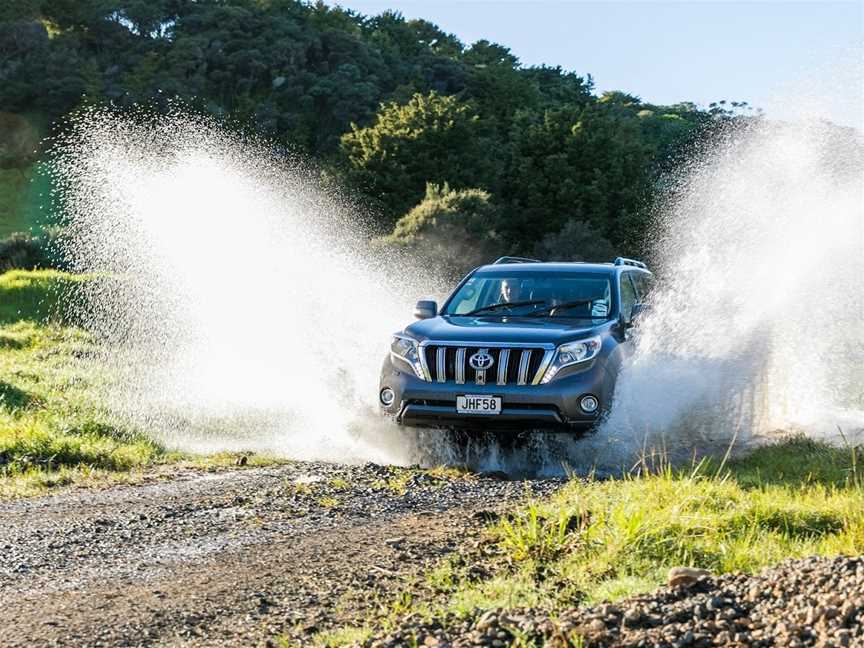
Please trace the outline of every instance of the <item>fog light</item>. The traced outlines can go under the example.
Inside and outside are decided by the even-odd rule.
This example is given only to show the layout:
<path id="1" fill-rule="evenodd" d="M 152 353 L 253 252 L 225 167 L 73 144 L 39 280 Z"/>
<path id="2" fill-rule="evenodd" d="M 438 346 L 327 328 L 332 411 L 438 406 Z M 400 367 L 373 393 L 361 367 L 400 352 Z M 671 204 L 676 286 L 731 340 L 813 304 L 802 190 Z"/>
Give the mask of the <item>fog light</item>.
<path id="1" fill-rule="evenodd" d="M 395 393 L 390 387 L 386 387 L 380 391 L 380 399 L 381 403 L 385 406 L 389 406 L 393 404 L 395 397 Z"/>
<path id="2" fill-rule="evenodd" d="M 599 402 L 597 398 L 591 395 L 586 395 L 581 398 L 580 402 L 580 406 L 584 412 L 588 413 L 592 413 L 596 411 L 599 405 Z"/>

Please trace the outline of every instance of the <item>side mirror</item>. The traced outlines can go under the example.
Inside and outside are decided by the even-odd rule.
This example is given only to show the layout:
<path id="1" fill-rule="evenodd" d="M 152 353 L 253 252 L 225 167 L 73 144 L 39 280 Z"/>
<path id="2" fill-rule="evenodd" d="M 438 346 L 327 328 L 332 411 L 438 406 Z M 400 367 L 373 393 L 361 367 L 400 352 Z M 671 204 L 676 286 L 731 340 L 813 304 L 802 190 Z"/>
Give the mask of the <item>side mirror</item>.
<path id="1" fill-rule="evenodd" d="M 437 313 L 437 303 L 433 300 L 422 300 L 417 302 L 414 311 L 414 316 L 418 319 L 426 319 L 435 317 Z"/>
<path id="2" fill-rule="evenodd" d="M 636 303 L 633 307 L 631 313 L 631 322 L 635 320 L 638 317 L 642 316 L 650 310 L 650 305 L 643 303 Z"/>
<path id="3" fill-rule="evenodd" d="M 650 310 L 650 306 L 648 304 L 640 303 L 635 303 L 632 308 L 628 319 L 623 312 L 620 314 L 619 322 L 622 329 L 632 328 L 641 318 L 644 314 Z"/>

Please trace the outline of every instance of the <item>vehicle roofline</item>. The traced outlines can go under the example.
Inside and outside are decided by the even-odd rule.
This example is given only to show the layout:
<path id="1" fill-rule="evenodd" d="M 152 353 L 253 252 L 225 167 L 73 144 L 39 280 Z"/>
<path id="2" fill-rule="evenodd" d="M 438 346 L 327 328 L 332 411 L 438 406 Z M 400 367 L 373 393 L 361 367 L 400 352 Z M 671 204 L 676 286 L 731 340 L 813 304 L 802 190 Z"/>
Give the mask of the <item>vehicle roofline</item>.
<path id="1" fill-rule="evenodd" d="M 494 271 L 504 269 L 516 269 L 527 274 L 544 268 L 557 267 L 572 267 L 573 269 L 600 270 L 613 272 L 618 271 L 632 271 L 653 274 L 648 268 L 642 268 L 637 266 L 617 264 L 610 262 L 533 262 L 531 263 L 509 263 L 487 264 L 476 267 L 468 273 L 469 275 L 479 271 L 483 271 L 487 270 Z"/>

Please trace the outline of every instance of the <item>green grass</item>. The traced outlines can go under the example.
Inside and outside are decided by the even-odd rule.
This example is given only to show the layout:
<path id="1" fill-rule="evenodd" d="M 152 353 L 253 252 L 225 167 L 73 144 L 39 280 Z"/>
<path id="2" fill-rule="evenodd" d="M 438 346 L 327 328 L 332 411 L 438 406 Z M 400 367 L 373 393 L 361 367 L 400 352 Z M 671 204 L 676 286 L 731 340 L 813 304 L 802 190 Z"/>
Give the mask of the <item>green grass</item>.
<path id="1" fill-rule="evenodd" d="M 24 321 L 41 324 L 51 321 L 62 322 L 64 314 L 62 306 L 65 300 L 72 298 L 85 281 L 92 280 L 91 276 L 70 274 L 55 270 L 12 270 L 0 275 L 0 325 L 16 323 Z M 4 345 L 0 339 L 0 348 Z"/>
<path id="2" fill-rule="evenodd" d="M 663 470 L 655 474 L 602 481 L 573 481 L 549 501 L 532 502 L 511 519 L 503 520 L 490 530 L 498 547 L 514 567 L 508 574 L 479 584 L 457 584 L 450 602 L 456 610 L 503 605 L 542 605 L 553 610 L 573 603 L 612 600 L 654 588 L 663 583 L 670 567 L 684 565 L 708 569 L 715 573 L 754 572 L 785 559 L 816 555 L 859 554 L 864 552 L 864 492 L 855 449 L 839 449 L 805 439 L 793 439 L 773 447 L 765 447 L 721 469 L 706 461 L 686 471 Z"/>
<path id="3" fill-rule="evenodd" d="M 313 645 L 320 648 L 328 648 L 331 646 L 339 646 L 356 644 L 366 640 L 371 634 L 371 630 L 367 628 L 351 628 L 345 627 L 332 632 L 325 632 L 316 636 Z"/>
<path id="4" fill-rule="evenodd" d="M 132 429 L 107 408 L 101 397 L 108 385 L 108 375 L 99 361 L 95 343 L 85 331 L 65 323 L 61 306 L 62 299 L 92 278 L 49 270 L 36 271 L 11 271 L 0 275 L 0 499 L 35 495 L 57 486 L 138 480 L 148 471 L 179 462 L 204 469 L 234 465 L 237 454 L 224 453 L 203 457 L 196 457 L 168 451 L 139 430 Z M 254 454 L 246 460 L 248 466 L 272 463 L 273 458 Z"/>
<path id="5" fill-rule="evenodd" d="M 25 319 L 13 324 L 0 325 L 0 497 L 32 495 L 52 486 L 104 478 L 108 473 L 127 473 L 171 458 L 163 448 L 120 423 L 98 401 L 97 395 L 104 384 L 104 375 L 91 357 L 94 349 L 87 335 L 81 330 L 56 324 L 39 324 Z M 7 275 L 2 275 L 0 284 L 9 284 Z"/>

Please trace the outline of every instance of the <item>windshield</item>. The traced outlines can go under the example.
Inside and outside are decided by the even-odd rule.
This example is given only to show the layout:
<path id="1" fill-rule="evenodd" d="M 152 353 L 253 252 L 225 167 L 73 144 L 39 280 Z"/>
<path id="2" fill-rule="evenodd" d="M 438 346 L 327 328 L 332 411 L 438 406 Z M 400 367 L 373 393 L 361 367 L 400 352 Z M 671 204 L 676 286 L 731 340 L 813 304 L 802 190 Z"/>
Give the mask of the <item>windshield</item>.
<path id="1" fill-rule="evenodd" d="M 607 318 L 611 311 L 611 284 L 608 275 L 582 272 L 564 273 L 558 272 L 487 273 L 476 274 L 460 287 L 444 309 L 443 315 L 461 315 L 482 314 L 500 316 L 589 318 Z"/>

